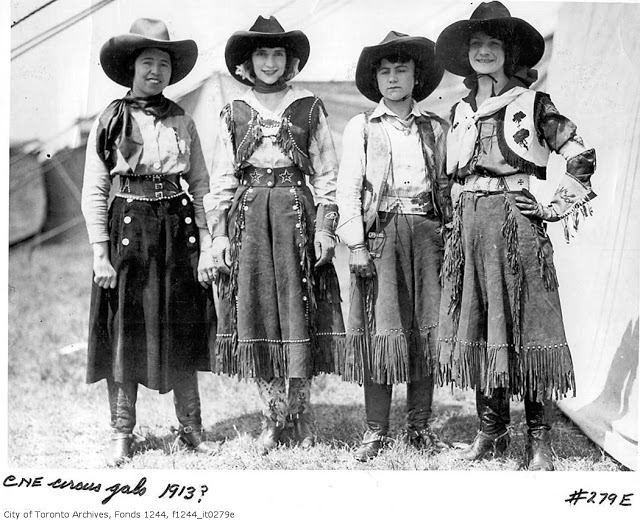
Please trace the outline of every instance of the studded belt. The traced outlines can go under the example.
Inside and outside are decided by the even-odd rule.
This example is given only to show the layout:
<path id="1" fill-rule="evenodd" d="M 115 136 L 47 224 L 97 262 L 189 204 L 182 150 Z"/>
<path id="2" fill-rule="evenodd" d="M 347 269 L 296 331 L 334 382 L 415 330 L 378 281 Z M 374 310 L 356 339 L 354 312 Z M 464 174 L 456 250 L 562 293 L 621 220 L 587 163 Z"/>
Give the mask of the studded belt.
<path id="1" fill-rule="evenodd" d="M 180 183 L 180 175 L 175 174 L 169 175 L 160 175 L 120 176 L 120 192 L 116 194 L 118 197 L 130 198 L 138 200 L 161 200 L 173 198 L 181 196 L 184 192 Z"/>
<path id="2" fill-rule="evenodd" d="M 513 175 L 494 177 L 475 175 L 471 175 L 465 178 L 465 182 L 462 187 L 462 191 L 467 192 L 480 192 L 491 193 L 498 192 L 521 191 L 523 188 L 529 190 L 530 184 L 530 176 L 527 174 L 511 174 Z"/>
<path id="3" fill-rule="evenodd" d="M 304 172 L 296 166 L 292 166 L 275 168 L 261 168 L 250 166 L 243 169 L 241 174 L 240 181 L 242 185 L 256 187 L 268 187 L 266 188 L 300 186 L 305 185 Z"/>

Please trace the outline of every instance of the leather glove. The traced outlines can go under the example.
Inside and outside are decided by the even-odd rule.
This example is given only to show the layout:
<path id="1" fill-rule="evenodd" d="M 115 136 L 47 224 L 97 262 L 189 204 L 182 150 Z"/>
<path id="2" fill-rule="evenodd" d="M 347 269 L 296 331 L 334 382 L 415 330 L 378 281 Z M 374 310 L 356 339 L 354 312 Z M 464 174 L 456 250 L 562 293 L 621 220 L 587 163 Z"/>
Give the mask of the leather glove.
<path id="1" fill-rule="evenodd" d="M 211 253 L 213 257 L 215 267 L 222 273 L 229 275 L 230 273 L 231 258 L 230 249 L 230 242 L 227 236 L 218 236 L 213 239 L 211 247 Z"/>
<path id="2" fill-rule="evenodd" d="M 376 273 L 375 266 L 373 261 L 367 248 L 364 244 L 354 246 L 350 247 L 349 266 L 351 272 L 361 277 L 373 277 Z"/>
<path id="3" fill-rule="evenodd" d="M 335 236 L 323 230 L 317 230 L 314 237 L 314 247 L 317 260 L 315 266 L 316 268 L 329 262 L 333 259 L 335 252 Z"/>
<path id="4" fill-rule="evenodd" d="M 545 206 L 538 202 L 532 194 L 527 190 L 523 188 L 522 195 L 515 196 L 515 204 L 520 210 L 522 214 L 530 218 L 537 218 L 545 221 L 554 222 L 559 220 L 559 217 L 553 209 L 549 206 Z"/>

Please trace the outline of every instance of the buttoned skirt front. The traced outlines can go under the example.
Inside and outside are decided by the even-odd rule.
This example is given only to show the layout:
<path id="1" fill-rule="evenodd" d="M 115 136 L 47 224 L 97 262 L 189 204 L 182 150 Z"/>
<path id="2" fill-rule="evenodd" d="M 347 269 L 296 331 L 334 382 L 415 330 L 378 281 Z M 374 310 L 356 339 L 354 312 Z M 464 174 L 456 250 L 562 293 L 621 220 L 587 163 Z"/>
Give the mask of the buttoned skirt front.
<path id="1" fill-rule="evenodd" d="M 340 290 L 335 269 L 332 263 L 317 268 L 313 243 L 316 210 L 309 190 L 304 184 L 300 186 L 257 187 L 241 186 L 236 195 L 229 219 L 232 261 L 231 276 L 220 275 L 219 290 L 219 321 L 215 352 L 216 371 L 243 378 L 308 377 L 323 372 L 333 372 L 335 355 L 344 343 L 344 326 L 341 311 Z"/>
<path id="2" fill-rule="evenodd" d="M 208 348 L 209 329 L 215 330 L 215 312 L 212 299 L 197 280 L 197 266 L 199 255 L 198 230 L 195 224 L 193 206 L 187 194 L 174 198 L 156 201 L 148 201 L 115 197 L 109 211 L 110 251 L 112 264 L 117 274 L 116 289 L 103 289 L 93 282 L 91 300 L 88 346 L 87 382 L 91 383 L 107 377 L 119 382 L 134 381 L 162 393 L 170 391 L 185 374 L 200 370 L 210 370 L 210 358 Z"/>

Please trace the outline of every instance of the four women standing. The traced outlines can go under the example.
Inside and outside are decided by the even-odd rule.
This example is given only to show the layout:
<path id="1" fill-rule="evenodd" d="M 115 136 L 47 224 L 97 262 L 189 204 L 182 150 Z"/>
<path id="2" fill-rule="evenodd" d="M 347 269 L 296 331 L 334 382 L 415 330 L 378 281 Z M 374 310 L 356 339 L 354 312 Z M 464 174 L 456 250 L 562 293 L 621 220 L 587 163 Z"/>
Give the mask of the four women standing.
<path id="1" fill-rule="evenodd" d="M 171 42 L 158 21 L 136 21 L 130 36 L 106 43 L 101 62 L 108 76 L 133 90 L 107 108 L 91 131 L 83 204 L 95 255 L 88 380 L 108 379 L 116 465 L 129 457 L 131 432 L 135 421 L 135 388 L 139 382 L 163 392 L 173 389 L 184 442 L 200 451 L 212 452 L 202 440 L 195 370 L 207 369 L 256 381 L 263 406 L 263 428 L 258 442 L 263 454 L 276 446 L 285 427 L 290 424 L 303 448 L 311 447 L 315 440 L 308 423 L 311 377 L 333 372 L 364 385 L 367 431 L 355 457 L 363 461 L 377 456 L 387 437 L 393 383 L 407 383 L 407 439 L 416 447 L 431 449 L 445 447 L 429 426 L 434 380 L 475 388 L 481 428 L 473 444 L 458 455 L 469 460 L 502 453 L 508 444 L 509 398 L 523 397 L 529 431 L 528 468 L 553 470 L 543 399 L 562 396 L 575 387 L 570 354 L 564 334 L 551 248 L 543 221 L 556 221 L 580 210 L 594 195 L 589 185 L 596 157 L 575 134 L 575 125 L 559 114 L 547 95 L 527 89 L 537 76 L 531 68 L 541 58 L 545 41 L 528 23 L 512 17 L 500 2 L 481 3 L 469 20 L 454 23 L 434 42 L 391 31 L 379 45 L 364 48 L 356 69 L 356 86 L 379 106 L 352 119 L 345 130 L 340 174 L 323 103 L 310 92 L 287 84 L 306 64 L 311 49 L 302 31 L 285 31 L 275 18 L 259 17 L 248 31 L 235 32 L 226 44 L 225 59 L 232 77 L 251 88 L 222 110 L 209 189 L 196 129 L 181 109 L 161 96 L 164 87 L 184 77 L 195 63 L 195 43 Z M 452 126 L 446 137 L 446 123 L 417 105 L 438 86 L 444 69 L 465 77 L 471 93 L 452 109 Z M 345 337 L 337 276 L 332 263 L 338 219 L 336 187 L 341 216 L 340 235 L 350 249 L 352 281 L 348 332 Z M 550 206 L 541 206 L 528 191 L 530 175 L 543 179 L 550 149 L 567 158 L 567 173 Z M 218 321 L 210 359 L 207 350 L 207 303 L 201 286 L 212 282 L 214 265 L 217 273 Z M 106 217 L 110 179 L 120 175 L 120 190 Z M 180 184 L 181 176 L 188 182 L 193 205 Z M 453 182 L 453 223 L 450 192 Z"/>

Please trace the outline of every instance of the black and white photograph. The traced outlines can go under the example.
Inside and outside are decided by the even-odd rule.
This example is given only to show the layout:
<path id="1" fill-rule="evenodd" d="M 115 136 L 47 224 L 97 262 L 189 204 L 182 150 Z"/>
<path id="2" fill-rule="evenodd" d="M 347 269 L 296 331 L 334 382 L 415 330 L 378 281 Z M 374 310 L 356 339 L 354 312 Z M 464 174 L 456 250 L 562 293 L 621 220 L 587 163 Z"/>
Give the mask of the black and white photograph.
<path id="1" fill-rule="evenodd" d="M 0 8 L 6 53 L 5 210 L 7 298 L 3 337 L 2 431 L 0 504 L 7 520 L 82 518 L 166 520 L 463 516 L 626 518 L 637 515 L 640 498 L 638 471 L 638 377 L 640 301 L 640 2 L 295 0 L 11 0 Z"/>

